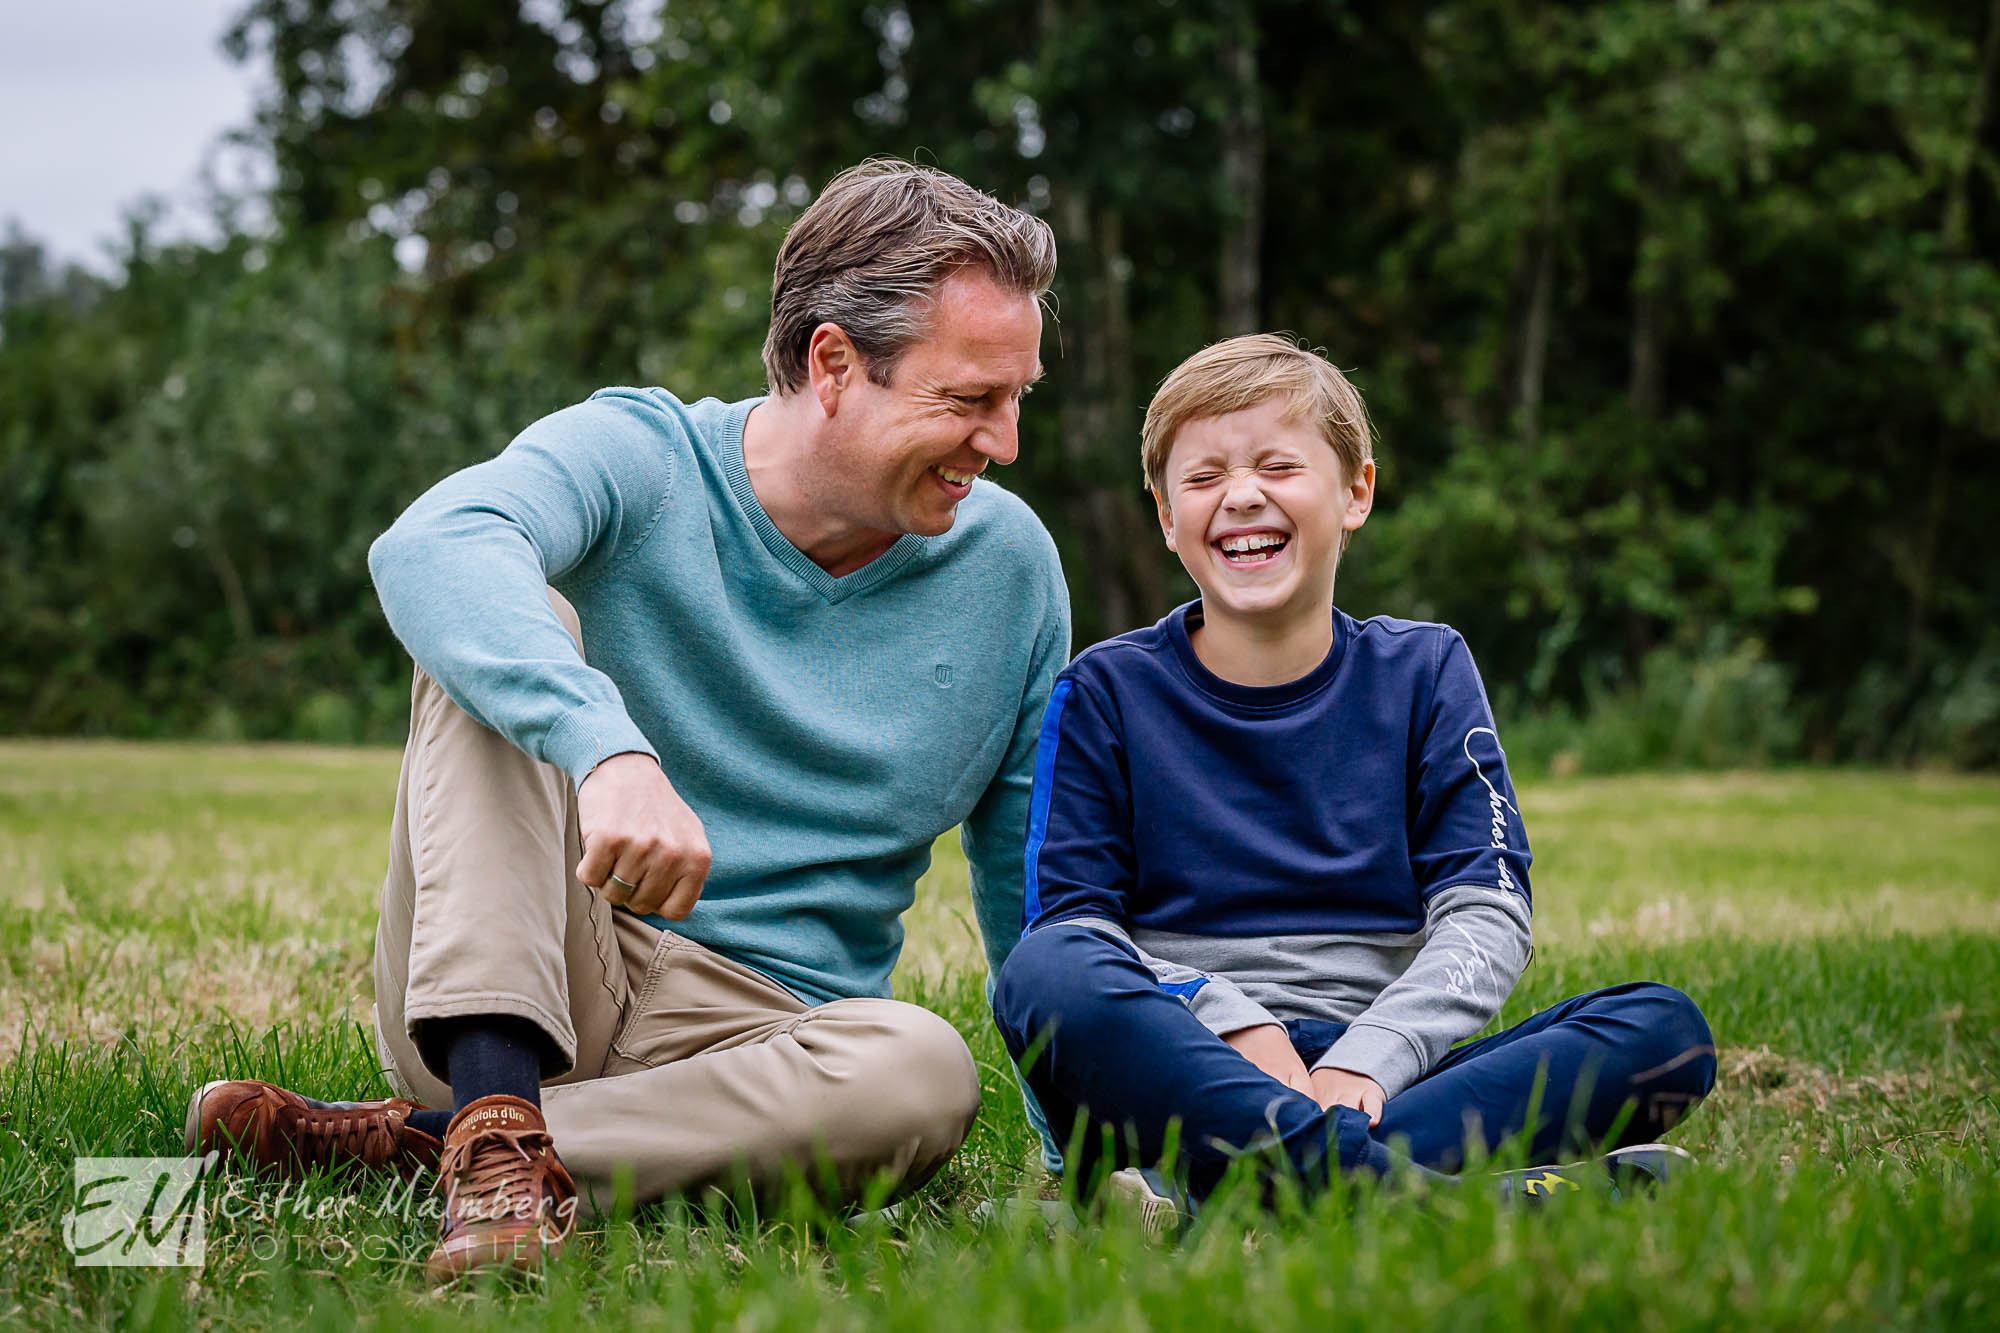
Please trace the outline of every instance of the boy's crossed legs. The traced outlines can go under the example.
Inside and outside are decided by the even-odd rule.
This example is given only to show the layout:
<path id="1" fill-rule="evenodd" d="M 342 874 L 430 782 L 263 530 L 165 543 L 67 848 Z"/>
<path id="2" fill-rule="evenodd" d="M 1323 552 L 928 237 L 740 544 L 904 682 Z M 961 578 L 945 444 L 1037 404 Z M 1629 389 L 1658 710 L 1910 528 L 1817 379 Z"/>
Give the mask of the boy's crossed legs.
<path id="1" fill-rule="evenodd" d="M 1420 1167 L 1458 1171 L 1468 1136 L 1492 1150 L 1529 1125 L 1530 1108 L 1540 1107 L 1527 1147 L 1532 1160 L 1650 1141 L 1684 1115 L 1712 1088 L 1716 1059 L 1708 1026 L 1688 996 L 1655 982 L 1634 983 L 1572 997 L 1510 1029 L 1450 1051 L 1427 1076 L 1389 1101 L 1372 1131 L 1363 1113 L 1340 1105 L 1328 1110 L 1262 1072 L 1199 1022 L 1121 942 L 1087 926 L 1058 924 L 1028 934 L 1002 968 L 995 999 L 999 1027 L 1017 1061 L 1032 1056 L 1026 1076 L 1058 1134 L 1089 1108 L 1082 1161 L 1069 1164 L 1075 1179 L 1088 1180 L 1108 1124 L 1120 1158 L 1111 1166 L 1152 1166 L 1161 1159 L 1171 1121 L 1180 1122 L 1179 1161 L 1195 1198 L 1207 1195 L 1246 1148 L 1279 1150 L 1302 1181 L 1325 1178 L 1330 1149 L 1340 1170 L 1385 1174 L 1397 1165 L 1392 1143 Z M 1339 1036 L 1339 1025 L 1307 1023 L 1288 1029 L 1309 1065 Z"/>

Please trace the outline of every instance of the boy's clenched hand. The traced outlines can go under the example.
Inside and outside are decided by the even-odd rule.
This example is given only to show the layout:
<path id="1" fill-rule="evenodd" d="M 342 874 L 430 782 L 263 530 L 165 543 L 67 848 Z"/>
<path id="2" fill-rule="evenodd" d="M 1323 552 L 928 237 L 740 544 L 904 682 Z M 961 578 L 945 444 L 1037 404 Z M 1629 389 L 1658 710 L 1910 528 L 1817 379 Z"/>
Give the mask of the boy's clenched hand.
<path id="1" fill-rule="evenodd" d="M 1371 1128 L 1379 1124 L 1385 1100 L 1383 1089 L 1370 1077 L 1352 1071 L 1330 1067 L 1313 1070 L 1310 1076 L 1310 1092 L 1323 1108 L 1331 1109 L 1334 1105 L 1344 1105 L 1366 1113 Z"/>
<path id="2" fill-rule="evenodd" d="M 1260 1024 L 1227 1034 L 1223 1040 L 1264 1072 L 1294 1090 L 1309 1096 L 1315 1095 L 1311 1077 L 1282 1026 L 1277 1024 Z"/>
<path id="3" fill-rule="evenodd" d="M 1314 1098 L 1323 1109 L 1344 1105 L 1364 1112 L 1371 1128 L 1379 1124 L 1386 1097 L 1380 1085 L 1368 1076 L 1344 1069 L 1324 1068 L 1309 1072 L 1280 1024 L 1260 1024 L 1227 1034 L 1224 1040 L 1258 1068 L 1294 1090 Z"/>

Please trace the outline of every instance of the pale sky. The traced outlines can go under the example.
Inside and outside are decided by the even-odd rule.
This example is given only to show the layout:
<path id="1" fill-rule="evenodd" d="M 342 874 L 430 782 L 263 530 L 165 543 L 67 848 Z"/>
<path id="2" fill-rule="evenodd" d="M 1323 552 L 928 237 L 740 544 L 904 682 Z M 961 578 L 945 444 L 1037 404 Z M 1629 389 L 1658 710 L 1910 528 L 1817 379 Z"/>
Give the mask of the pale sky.
<path id="1" fill-rule="evenodd" d="M 220 52 L 219 37 L 246 0 L 0 0 L 0 228 L 13 217 L 58 257 L 106 271 L 105 242 L 121 234 L 122 209 L 151 192 L 170 203 L 169 233 L 208 235 L 198 173 L 225 130 L 249 124 L 260 66 L 235 66 Z M 253 165 L 225 156 L 215 164 L 228 182 Z"/>

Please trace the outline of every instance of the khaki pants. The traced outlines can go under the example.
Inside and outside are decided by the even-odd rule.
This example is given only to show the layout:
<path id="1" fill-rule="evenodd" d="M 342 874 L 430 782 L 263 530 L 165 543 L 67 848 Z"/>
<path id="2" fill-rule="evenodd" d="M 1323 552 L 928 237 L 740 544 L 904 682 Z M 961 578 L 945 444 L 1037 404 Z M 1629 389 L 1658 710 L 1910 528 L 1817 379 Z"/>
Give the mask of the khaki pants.
<path id="1" fill-rule="evenodd" d="M 544 1111 L 557 1151 L 586 1194 L 608 1207 L 614 1178 L 628 1170 L 640 1202 L 738 1181 L 769 1191 L 800 1169 L 817 1185 L 831 1168 L 836 1193 L 851 1200 L 878 1172 L 913 1190 L 960 1146 L 979 1109 L 979 1084 L 970 1052 L 951 1024 L 924 1009 L 886 999 L 858 998 L 809 1007 L 771 980 L 686 939 L 613 909 L 572 876 L 581 854 L 575 787 L 563 772 L 533 759 L 467 715 L 420 669 L 413 688 L 411 731 L 402 767 L 375 954 L 377 1034 L 385 1075 L 401 1094 L 440 1108 L 452 1103 L 442 1059 L 424 1047 L 424 1026 L 429 1020 L 476 1014 L 510 1014 L 536 1022 L 560 1056 L 544 1073 Z M 574 636 L 579 629 L 568 603 L 550 596 Z"/>

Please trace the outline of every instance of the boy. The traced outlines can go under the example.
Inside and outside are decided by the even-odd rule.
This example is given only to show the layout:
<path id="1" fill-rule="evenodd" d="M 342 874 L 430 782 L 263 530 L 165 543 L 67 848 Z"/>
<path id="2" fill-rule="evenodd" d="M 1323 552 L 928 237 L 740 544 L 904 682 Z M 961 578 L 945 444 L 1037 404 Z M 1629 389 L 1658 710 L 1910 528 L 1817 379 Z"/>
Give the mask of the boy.
<path id="1" fill-rule="evenodd" d="M 1325 359 L 1272 335 L 1218 342 L 1190 358 L 1165 379 L 1143 423 L 1142 459 L 1165 537 L 1202 594 L 1161 621 L 1084 652 L 1057 679 L 1041 732 L 1027 847 L 1027 931 L 998 976 L 995 1014 L 1058 1136 L 1086 1116 L 1077 1178 L 1087 1180 L 1108 1145 L 1116 1167 L 1155 1165 L 1178 1121 L 1181 1180 L 1197 1200 L 1213 1189 L 1234 1157 L 1267 1151 L 1308 1182 L 1339 1170 L 1389 1171 L 1394 1141 L 1420 1169 L 1457 1171 L 1469 1138 L 1492 1148 L 1528 1126 L 1532 1161 L 1617 1138 L 1628 1146 L 1656 1136 L 1707 1094 L 1716 1068 L 1709 1027 L 1687 995 L 1651 982 L 1577 995 L 1510 1030 L 1453 1050 L 1497 1013 L 1530 956 L 1529 849 L 1481 683 L 1462 638 L 1445 626 L 1380 618 L 1358 623 L 1332 606 L 1337 561 L 1372 506 L 1375 472 L 1365 411 L 1356 389 Z M 1502 1184 L 1540 1194 L 1576 1181 L 1546 1170 Z M 1674 1150 L 1652 1150 L 1621 1164 L 1658 1175 Z"/>

